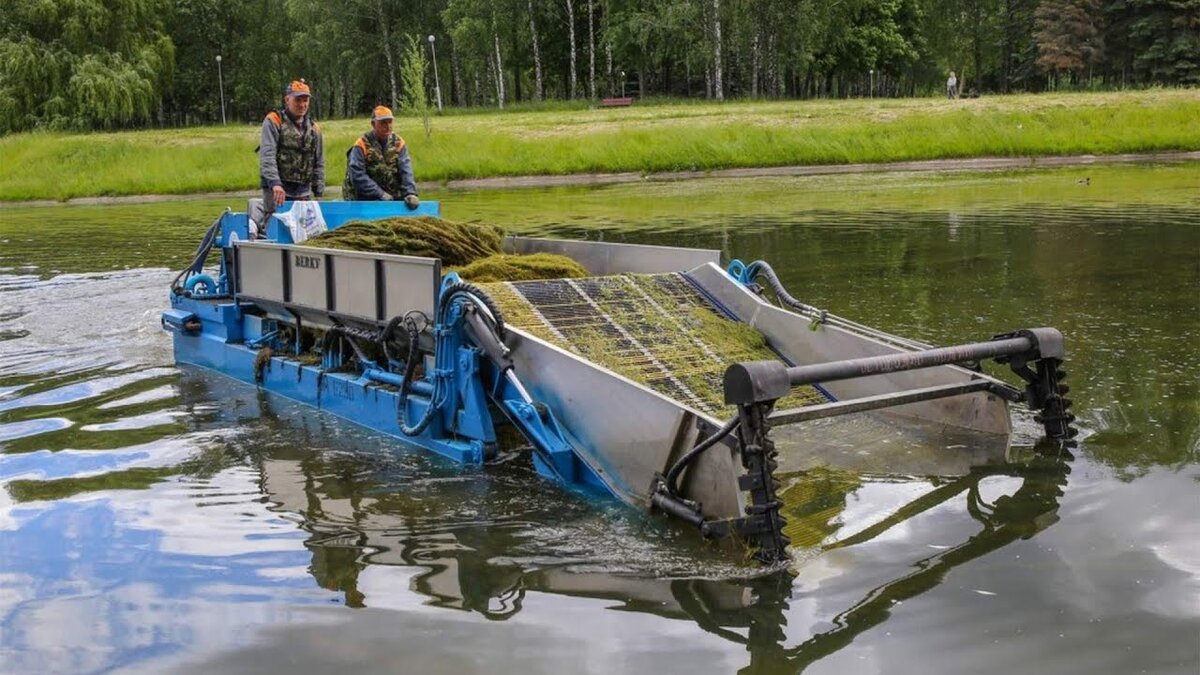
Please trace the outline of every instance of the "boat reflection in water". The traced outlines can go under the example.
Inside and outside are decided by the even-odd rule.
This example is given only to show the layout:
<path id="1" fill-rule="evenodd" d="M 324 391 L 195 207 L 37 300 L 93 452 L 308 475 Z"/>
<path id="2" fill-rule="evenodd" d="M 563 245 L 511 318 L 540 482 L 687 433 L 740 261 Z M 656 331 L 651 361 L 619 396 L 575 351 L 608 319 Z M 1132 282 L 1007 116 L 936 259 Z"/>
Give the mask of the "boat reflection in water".
<path id="1" fill-rule="evenodd" d="M 183 396 L 220 404 L 222 421 L 257 419 L 273 430 L 255 456 L 263 492 L 278 511 L 299 515 L 312 556 L 310 571 L 320 586 L 342 593 L 348 607 L 377 606 L 361 578 L 372 565 L 420 569 L 409 578 L 410 590 L 428 598 L 424 604 L 473 612 L 498 622 L 517 615 L 531 592 L 611 600 L 611 608 L 694 622 L 700 629 L 745 647 L 750 660 L 743 672 L 794 672 L 849 645 L 859 634 L 886 621 L 896 604 L 935 588 L 951 570 L 1055 524 L 1072 456 L 1058 445 L 1013 451 L 1003 447 L 969 455 L 976 464 L 950 462 L 953 475 L 928 475 L 930 456 L 905 450 L 898 455 L 916 458 L 913 473 L 862 473 L 844 451 L 833 465 L 817 466 L 811 456 L 785 478 L 784 511 L 798 560 L 793 570 L 760 576 L 759 568 L 730 565 L 728 553 L 714 552 L 690 531 L 661 519 L 569 494 L 542 483 L 519 453 L 500 465 L 477 470 L 451 466 L 418 450 L 394 452 L 395 442 L 220 378 L 184 367 Z M 961 538 L 924 558 L 890 561 L 888 569 L 903 571 L 819 619 L 807 634 L 788 633 L 789 610 L 806 595 L 804 568 L 822 557 L 881 538 L 911 520 L 939 509 L 954 512 L 953 536 Z M 880 431 L 868 423 L 856 431 L 869 438 Z M 649 556 L 629 558 L 630 549 L 651 548 Z M 616 541 L 602 531 L 616 527 L 624 531 Z M 662 565 L 654 559 L 671 550 L 675 555 Z"/>

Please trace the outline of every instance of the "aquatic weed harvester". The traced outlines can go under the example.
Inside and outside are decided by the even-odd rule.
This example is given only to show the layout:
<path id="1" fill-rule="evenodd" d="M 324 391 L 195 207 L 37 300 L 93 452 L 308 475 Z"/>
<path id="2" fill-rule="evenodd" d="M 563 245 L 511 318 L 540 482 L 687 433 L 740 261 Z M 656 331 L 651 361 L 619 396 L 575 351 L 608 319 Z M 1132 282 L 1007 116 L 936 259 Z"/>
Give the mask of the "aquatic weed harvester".
<path id="1" fill-rule="evenodd" d="M 502 240 L 506 253 L 553 253 L 570 257 L 588 271 L 588 277 L 470 284 L 436 258 L 314 247 L 296 241 L 355 220 L 439 215 L 439 204 L 428 201 L 415 211 L 393 202 L 325 202 L 285 206 L 261 227 L 246 213 L 225 212 L 210 226 L 193 260 L 173 281 L 162 325 L 173 333 L 176 361 L 212 370 L 397 437 L 458 462 L 481 465 L 497 455 L 500 428 L 512 426 L 530 447 L 537 472 L 563 484 L 610 495 L 631 506 L 654 509 L 696 527 L 705 537 L 745 543 L 757 559 L 769 565 L 790 559 L 776 473 L 781 451 L 771 430 L 835 416 L 879 410 L 893 420 L 926 423 L 1007 440 L 1012 430 L 1009 403 L 1026 403 L 1051 439 L 1068 440 L 1075 435 L 1065 383 L 1063 335 L 1052 327 L 1017 330 L 979 342 L 937 348 L 874 329 L 802 303 L 789 294 L 766 262 L 721 264 L 718 250 L 511 237 Z M 1019 388 L 983 373 L 979 362 L 991 359 L 1008 365 L 1023 383 Z M 219 251 L 220 267 L 216 277 L 203 270 L 211 252 Z"/>

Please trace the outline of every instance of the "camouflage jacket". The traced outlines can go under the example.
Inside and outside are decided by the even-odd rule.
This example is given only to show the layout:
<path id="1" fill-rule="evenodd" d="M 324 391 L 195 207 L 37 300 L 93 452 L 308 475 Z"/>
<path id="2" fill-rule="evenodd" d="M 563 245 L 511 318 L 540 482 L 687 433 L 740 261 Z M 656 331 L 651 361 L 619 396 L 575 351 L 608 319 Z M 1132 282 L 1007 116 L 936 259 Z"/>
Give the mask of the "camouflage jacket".
<path id="1" fill-rule="evenodd" d="M 325 183 L 322 134 L 319 125 L 307 115 L 297 124 L 283 111 L 273 111 L 267 114 L 263 122 L 260 147 L 260 173 L 262 188 L 269 188 L 279 185 L 283 186 L 289 197 L 307 196 L 311 193 L 319 197 L 324 193 Z"/>
<path id="2" fill-rule="evenodd" d="M 409 152 L 403 139 L 393 134 L 381 145 L 373 132 L 368 132 L 355 142 L 347 152 L 347 173 L 343 186 L 343 200 L 381 200 L 385 193 L 397 200 L 417 193 Z"/>

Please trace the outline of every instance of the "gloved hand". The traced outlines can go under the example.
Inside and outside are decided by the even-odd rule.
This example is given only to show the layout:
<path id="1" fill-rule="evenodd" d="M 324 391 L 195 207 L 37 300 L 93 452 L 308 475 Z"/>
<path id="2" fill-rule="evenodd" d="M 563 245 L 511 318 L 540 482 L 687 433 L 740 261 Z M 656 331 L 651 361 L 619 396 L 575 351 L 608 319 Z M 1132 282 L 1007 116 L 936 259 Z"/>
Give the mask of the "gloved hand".
<path id="1" fill-rule="evenodd" d="M 415 209 L 420 205 L 420 201 L 417 195 L 409 195 L 404 198 L 405 205 L 410 209 Z"/>
<path id="2" fill-rule="evenodd" d="M 394 198 L 389 194 L 385 192 L 380 199 L 382 201 L 393 201 Z"/>

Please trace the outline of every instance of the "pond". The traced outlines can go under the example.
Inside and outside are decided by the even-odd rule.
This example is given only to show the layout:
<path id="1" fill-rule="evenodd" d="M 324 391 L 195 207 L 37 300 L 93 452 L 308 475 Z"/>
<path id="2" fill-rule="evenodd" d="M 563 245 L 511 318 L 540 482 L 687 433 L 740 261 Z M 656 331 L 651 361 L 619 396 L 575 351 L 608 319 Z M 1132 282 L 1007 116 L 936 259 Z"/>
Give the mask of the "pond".
<path id="1" fill-rule="evenodd" d="M 1020 419 L 1010 461 L 937 476 L 892 463 L 857 471 L 826 465 L 786 476 L 786 508 L 796 542 L 791 574 L 760 576 L 663 518 L 560 489 L 535 475 L 525 454 L 479 470 L 460 467 L 387 438 L 208 373 L 174 366 L 169 337 L 158 328 L 168 283 L 220 210 L 241 200 L 198 200 L 129 206 L 0 208 L 0 672 L 263 672 L 695 672 L 918 672 L 1195 673 L 1200 658 L 1200 164 L 984 174 L 907 174 L 697 181 L 590 188 L 432 193 L 450 219 L 492 222 L 521 234 L 719 248 L 727 259 L 769 259 L 791 292 L 806 302 L 895 333 L 939 344 L 974 341 L 1019 328 L 1051 324 L 1063 331 L 1081 441 L 1068 452 L 1044 451 Z"/>

